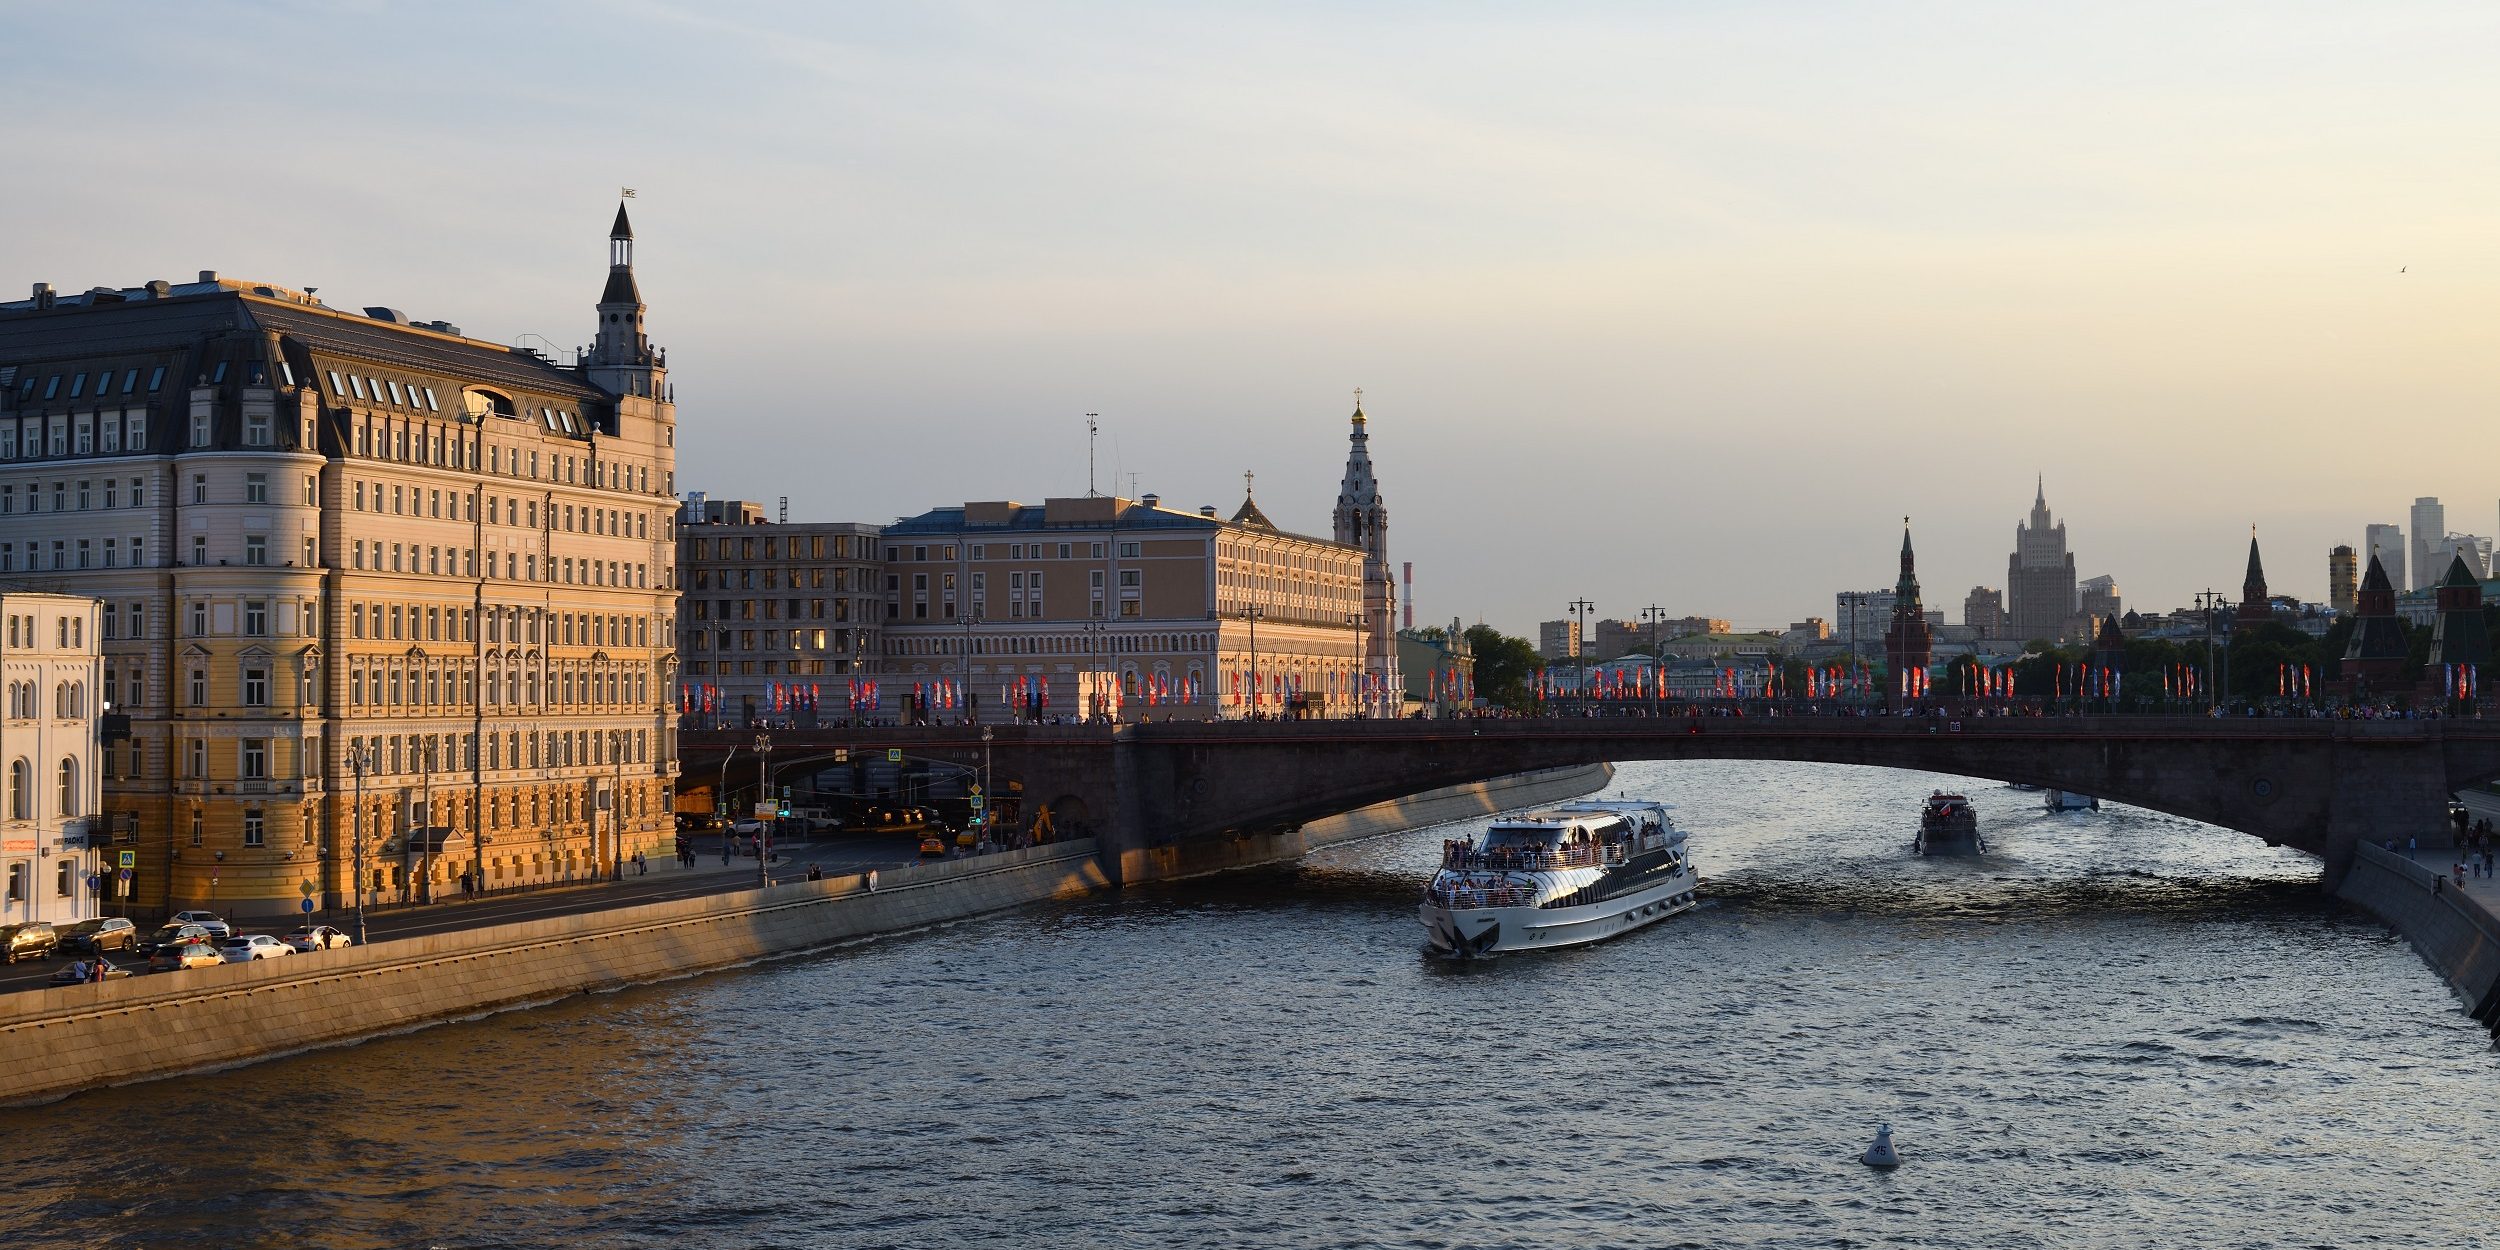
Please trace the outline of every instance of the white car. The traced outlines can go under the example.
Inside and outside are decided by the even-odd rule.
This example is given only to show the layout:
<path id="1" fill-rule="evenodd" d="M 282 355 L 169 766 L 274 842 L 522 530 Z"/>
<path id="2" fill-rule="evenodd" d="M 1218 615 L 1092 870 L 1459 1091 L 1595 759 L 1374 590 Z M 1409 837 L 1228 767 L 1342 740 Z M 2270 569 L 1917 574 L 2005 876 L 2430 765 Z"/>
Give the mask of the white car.
<path id="1" fill-rule="evenodd" d="M 231 929 L 227 922 L 210 911 L 193 910 L 174 913 L 168 924 L 197 924 L 208 930 L 213 937 L 221 941 L 231 935 Z"/>
<path id="2" fill-rule="evenodd" d="M 288 945 L 267 934 L 232 935 L 222 942 L 219 949 L 222 957 L 226 962 L 245 962 L 289 956 L 295 953 Z"/>
<path id="3" fill-rule="evenodd" d="M 321 925 L 300 927 L 288 934 L 283 940 L 286 945 L 298 953 L 310 953 L 316 951 L 351 946 L 354 942 L 350 934 L 331 926 Z"/>

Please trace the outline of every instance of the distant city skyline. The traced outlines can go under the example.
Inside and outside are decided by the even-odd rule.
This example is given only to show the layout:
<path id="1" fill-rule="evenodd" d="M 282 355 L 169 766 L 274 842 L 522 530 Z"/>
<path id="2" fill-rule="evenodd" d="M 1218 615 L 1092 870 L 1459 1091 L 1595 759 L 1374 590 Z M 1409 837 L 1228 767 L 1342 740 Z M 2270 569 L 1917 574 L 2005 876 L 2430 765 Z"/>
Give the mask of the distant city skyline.
<path id="1" fill-rule="evenodd" d="M 1774 629 L 1891 577 L 1901 514 L 1912 514 L 1931 586 L 2003 586 L 2006 532 L 2040 473 L 2091 574 L 2109 573 L 2145 611 L 2237 586 L 2250 524 L 2276 556 L 2278 592 L 2325 600 L 2324 554 L 2431 495 L 2479 532 L 2500 498 L 2479 464 L 2500 237 L 2488 228 L 2500 32 L 2481 6 L 1995 8 L 1643 9 L 715 7 L 360 8 L 13 7 L 17 94 L 19 195 L 0 206 L 0 296 L 223 272 L 457 323 L 476 336 L 570 348 L 583 338 L 585 233 L 633 185 L 642 285 L 684 407 L 679 486 L 740 499 L 791 497 L 794 518 L 885 523 L 944 501 L 1083 494 L 1088 411 L 1102 415 L 1099 486 L 1233 510 L 1245 469 L 1280 526 L 1327 534 L 1353 389 L 1360 385 L 1419 620 L 1482 619 L 1521 635 L 1583 595 L 1612 617 L 1652 604 Z M 237 144 L 237 121 L 286 119 L 285 176 Z M 181 195 L 132 194 L 132 172 L 180 170 Z M 288 71 L 219 73 L 210 98 L 202 67 L 261 65 L 287 47 Z M 91 50 L 108 46 L 114 89 L 93 90 Z M 468 191 L 424 194 L 419 171 Z"/>

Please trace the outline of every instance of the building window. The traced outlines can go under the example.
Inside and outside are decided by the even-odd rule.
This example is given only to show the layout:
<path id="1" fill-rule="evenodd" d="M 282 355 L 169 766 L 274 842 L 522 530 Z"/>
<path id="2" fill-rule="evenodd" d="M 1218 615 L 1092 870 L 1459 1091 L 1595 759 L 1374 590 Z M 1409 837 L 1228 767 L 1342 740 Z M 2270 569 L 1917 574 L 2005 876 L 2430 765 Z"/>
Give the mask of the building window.
<path id="1" fill-rule="evenodd" d="M 266 833 L 265 816 L 261 808 L 247 808 L 243 817 L 243 845 L 248 848 L 257 848 L 264 846 Z"/>
<path id="2" fill-rule="evenodd" d="M 268 747 L 266 739 L 244 739 L 241 743 L 241 777 L 245 779 L 265 779 L 268 775 Z"/>
<path id="3" fill-rule="evenodd" d="M 243 703 L 251 707 L 266 707 L 268 700 L 268 674 L 265 668 L 247 668 L 242 671 Z"/>
<path id="4" fill-rule="evenodd" d="M 268 491 L 267 474 L 254 472 L 245 474 L 244 502 L 254 504 L 266 504 L 268 500 Z"/>
<path id="5" fill-rule="evenodd" d="M 266 636 L 268 631 L 268 605 L 266 600 L 244 600 L 244 635 L 249 636 Z"/>
<path id="6" fill-rule="evenodd" d="M 207 676 L 204 670 L 194 669 L 188 674 L 189 702 L 192 707 L 197 708 L 206 706 L 208 698 Z"/>
<path id="7" fill-rule="evenodd" d="M 266 413 L 246 413 L 244 420 L 244 443 L 248 446 L 270 446 L 272 426 L 270 415 Z"/>
<path id="8" fill-rule="evenodd" d="M 63 757 L 57 766 L 58 788 L 56 815 L 63 818 L 75 817 L 81 815 L 79 799 L 78 766 L 75 758 Z"/>
<path id="9" fill-rule="evenodd" d="M 250 566 L 265 566 L 267 562 L 267 537 L 263 535 L 247 535 L 245 539 L 245 565 Z"/>

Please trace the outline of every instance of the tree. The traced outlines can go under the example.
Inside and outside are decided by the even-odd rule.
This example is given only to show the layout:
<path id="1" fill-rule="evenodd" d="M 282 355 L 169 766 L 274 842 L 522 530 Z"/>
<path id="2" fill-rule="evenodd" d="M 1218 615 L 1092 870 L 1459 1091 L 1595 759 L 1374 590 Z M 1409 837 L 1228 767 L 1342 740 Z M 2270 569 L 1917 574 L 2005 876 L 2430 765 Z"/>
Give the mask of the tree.
<path id="1" fill-rule="evenodd" d="M 1468 627 L 1462 635 L 1472 651 L 1477 695 L 1496 705 L 1515 710 L 1528 710 L 1534 703 L 1533 679 L 1545 666 L 1533 645 L 1523 638 L 1507 635 L 1488 625 L 1480 624 Z"/>

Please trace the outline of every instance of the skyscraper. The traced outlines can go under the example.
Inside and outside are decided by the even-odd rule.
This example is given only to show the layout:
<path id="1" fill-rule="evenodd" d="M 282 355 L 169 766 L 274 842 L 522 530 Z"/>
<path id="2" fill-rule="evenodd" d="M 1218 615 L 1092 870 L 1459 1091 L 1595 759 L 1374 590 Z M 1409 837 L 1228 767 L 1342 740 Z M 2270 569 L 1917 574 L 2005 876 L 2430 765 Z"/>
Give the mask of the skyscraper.
<path id="1" fill-rule="evenodd" d="M 2068 549 L 2064 524 L 2054 524 L 2044 495 L 2044 479 L 2037 488 L 2035 502 L 2026 523 L 2018 524 L 2014 551 L 2010 554 L 2007 584 L 2008 608 L 2012 636 L 2023 639 L 2063 637 L 2077 609 L 2075 563 Z"/>
<path id="2" fill-rule="evenodd" d="M 2339 615 L 2351 612 L 2355 608 L 2358 578 L 2358 558 L 2354 549 L 2347 545 L 2338 545 L 2329 551 L 2329 602 L 2332 611 Z"/>
<path id="3" fill-rule="evenodd" d="M 2408 566 L 2405 533 L 2401 527 L 2391 524 L 2371 524 L 2366 527 L 2364 548 L 2360 554 L 2364 565 L 2375 561 L 2394 585 L 2405 582 Z"/>
<path id="4" fill-rule="evenodd" d="M 2407 584 L 2409 589 L 2422 589 L 2435 584 L 2445 567 L 2445 562 L 2437 558 L 2439 543 L 2446 535 L 2443 507 L 2437 497 L 2417 497 L 2409 514 L 2413 540 L 2410 551 L 2411 578 Z"/>

